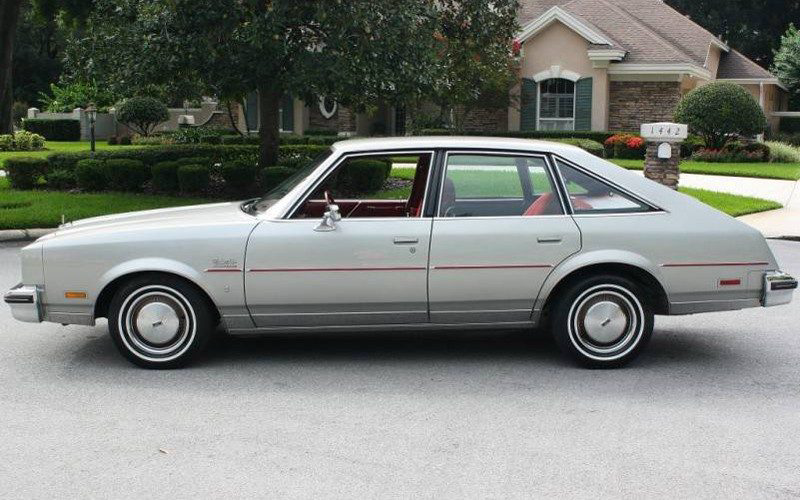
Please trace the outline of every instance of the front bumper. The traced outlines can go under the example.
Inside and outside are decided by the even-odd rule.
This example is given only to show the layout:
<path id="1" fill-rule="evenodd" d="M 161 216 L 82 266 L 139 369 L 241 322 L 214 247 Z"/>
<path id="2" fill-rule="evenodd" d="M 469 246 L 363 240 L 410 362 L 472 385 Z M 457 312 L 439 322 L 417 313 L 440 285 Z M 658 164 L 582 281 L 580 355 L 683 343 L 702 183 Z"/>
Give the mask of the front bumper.
<path id="1" fill-rule="evenodd" d="M 37 323 L 42 321 L 42 314 L 40 302 L 40 289 L 36 286 L 24 285 L 20 283 L 8 291 L 4 296 L 4 301 L 11 309 L 13 317 L 20 321 Z"/>
<path id="2" fill-rule="evenodd" d="M 791 303 L 793 291 L 798 287 L 798 281 L 790 275 L 779 271 L 765 273 L 763 280 L 764 284 L 762 298 L 762 306 L 769 307 Z"/>

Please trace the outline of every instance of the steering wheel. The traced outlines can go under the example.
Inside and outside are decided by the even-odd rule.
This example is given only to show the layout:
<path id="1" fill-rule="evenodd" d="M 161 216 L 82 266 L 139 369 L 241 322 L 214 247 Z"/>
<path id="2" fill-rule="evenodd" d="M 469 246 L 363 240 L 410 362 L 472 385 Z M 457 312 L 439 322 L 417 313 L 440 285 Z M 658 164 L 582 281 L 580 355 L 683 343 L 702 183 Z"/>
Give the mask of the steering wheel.
<path id="1" fill-rule="evenodd" d="M 324 197 L 326 204 L 327 205 L 331 205 L 335 204 L 335 201 L 329 190 L 325 190 L 324 193 Z"/>

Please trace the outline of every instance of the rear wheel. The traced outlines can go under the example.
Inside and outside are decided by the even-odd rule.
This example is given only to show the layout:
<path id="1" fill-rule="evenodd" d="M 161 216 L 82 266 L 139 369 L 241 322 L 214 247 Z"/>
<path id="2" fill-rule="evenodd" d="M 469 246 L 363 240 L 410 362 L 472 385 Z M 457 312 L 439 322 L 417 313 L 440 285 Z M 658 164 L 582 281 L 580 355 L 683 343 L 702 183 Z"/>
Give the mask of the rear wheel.
<path id="1" fill-rule="evenodd" d="M 146 368 L 174 368 L 186 365 L 203 350 L 213 335 L 217 324 L 216 317 L 204 295 L 193 286 L 178 278 L 166 275 L 144 275 L 132 279 L 121 287 L 114 296 L 110 304 L 108 319 L 110 334 L 120 352 L 133 363 Z"/>
<path id="2" fill-rule="evenodd" d="M 610 276 L 593 276 L 573 283 L 560 296 L 553 310 L 551 326 L 555 340 L 563 352 L 581 364 L 591 367 L 618 367 L 630 362 L 641 352 L 651 337 L 654 321 L 653 309 L 637 285 L 626 278 Z"/>

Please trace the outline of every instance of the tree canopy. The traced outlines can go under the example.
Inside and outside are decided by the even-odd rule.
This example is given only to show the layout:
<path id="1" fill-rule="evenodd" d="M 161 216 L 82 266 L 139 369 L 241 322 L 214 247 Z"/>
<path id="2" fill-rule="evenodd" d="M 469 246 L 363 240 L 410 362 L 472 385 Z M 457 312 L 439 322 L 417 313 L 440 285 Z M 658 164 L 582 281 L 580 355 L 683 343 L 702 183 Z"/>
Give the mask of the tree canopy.
<path id="1" fill-rule="evenodd" d="M 772 69 L 774 73 L 789 90 L 795 99 L 800 98 L 800 31 L 794 25 L 790 25 L 788 30 L 781 38 L 781 44 L 779 50 L 776 52 Z"/>
<path id="2" fill-rule="evenodd" d="M 393 103 L 412 101 L 456 82 L 461 61 L 451 61 L 451 47 L 488 67 L 509 67 L 511 41 L 515 31 L 516 0 L 442 0 L 434 3 L 427 0 L 372 0 L 368 2 L 341 0 L 312 0 L 296 2 L 253 0 L 206 0 L 200 8 L 195 0 L 97 0 L 87 23 L 87 29 L 68 45 L 66 63 L 74 79 L 103 78 L 104 84 L 119 94 L 147 94 L 158 88 L 189 96 L 212 94 L 224 99 L 238 99 L 257 88 L 260 95 L 261 161 L 273 165 L 277 154 L 279 99 L 287 92 L 308 101 L 322 94 L 356 110 L 365 110 L 381 101 Z"/>

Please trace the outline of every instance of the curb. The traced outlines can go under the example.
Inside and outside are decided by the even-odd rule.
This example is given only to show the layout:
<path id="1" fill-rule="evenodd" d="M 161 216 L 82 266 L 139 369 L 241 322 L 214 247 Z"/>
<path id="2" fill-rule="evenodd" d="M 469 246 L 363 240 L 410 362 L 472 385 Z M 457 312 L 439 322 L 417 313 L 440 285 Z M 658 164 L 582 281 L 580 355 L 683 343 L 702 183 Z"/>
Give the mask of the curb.
<path id="1" fill-rule="evenodd" d="M 0 230 L 0 243 L 5 242 L 27 241 L 31 241 L 50 233 L 56 231 L 56 228 L 50 228 L 46 229 L 40 228 L 35 229 L 27 229 L 5 230 Z"/>

